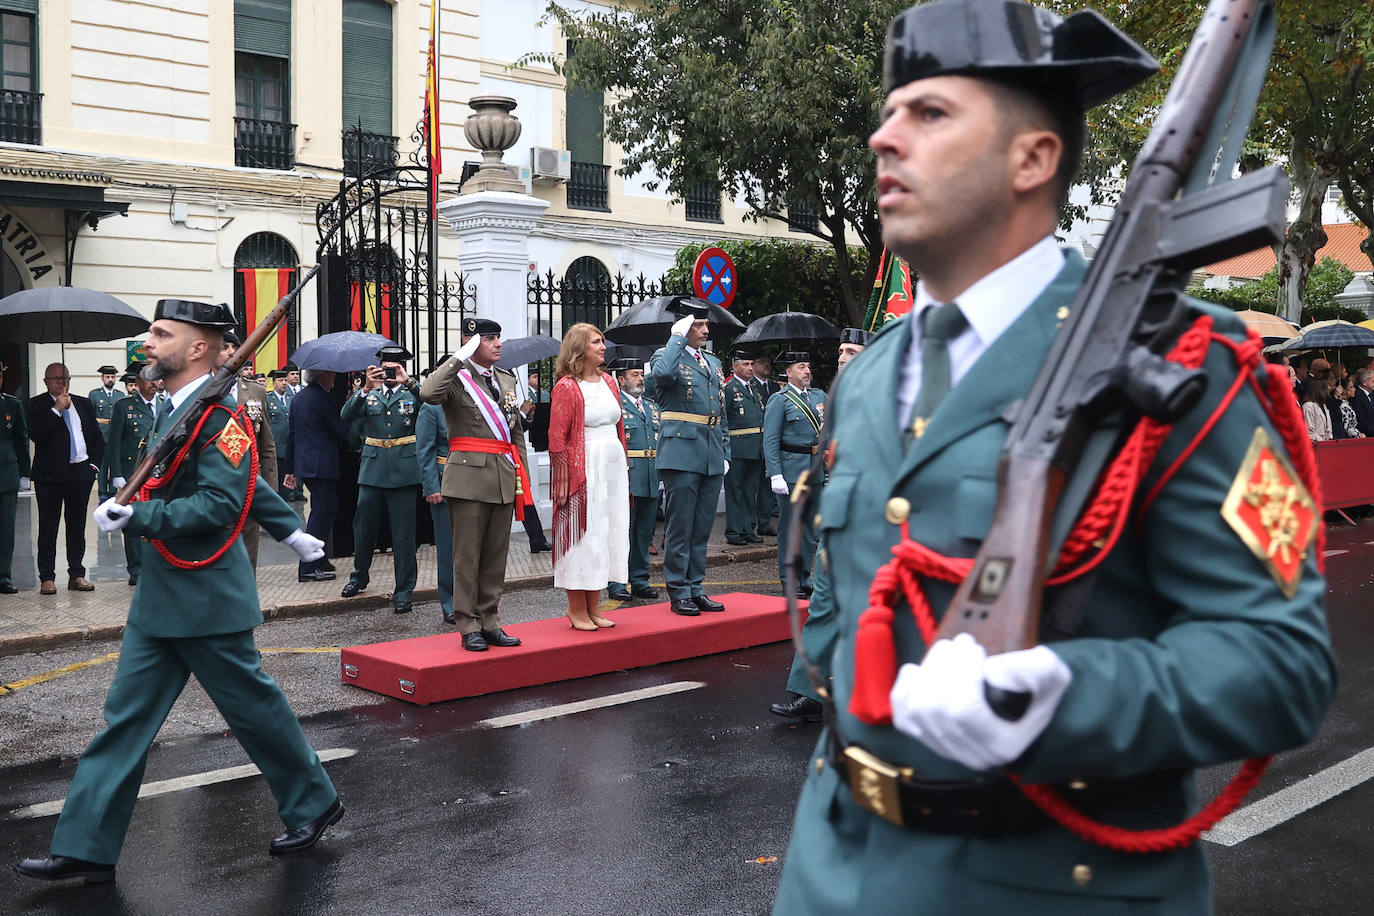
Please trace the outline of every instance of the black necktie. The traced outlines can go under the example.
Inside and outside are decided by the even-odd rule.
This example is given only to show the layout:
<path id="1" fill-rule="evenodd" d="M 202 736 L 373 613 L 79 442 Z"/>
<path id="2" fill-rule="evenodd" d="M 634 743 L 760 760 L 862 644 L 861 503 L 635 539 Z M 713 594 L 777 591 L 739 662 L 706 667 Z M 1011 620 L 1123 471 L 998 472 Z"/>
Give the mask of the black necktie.
<path id="1" fill-rule="evenodd" d="M 499 403 L 500 399 L 500 394 L 495 383 L 494 374 L 484 374 L 484 378 L 487 388 L 494 400 Z"/>

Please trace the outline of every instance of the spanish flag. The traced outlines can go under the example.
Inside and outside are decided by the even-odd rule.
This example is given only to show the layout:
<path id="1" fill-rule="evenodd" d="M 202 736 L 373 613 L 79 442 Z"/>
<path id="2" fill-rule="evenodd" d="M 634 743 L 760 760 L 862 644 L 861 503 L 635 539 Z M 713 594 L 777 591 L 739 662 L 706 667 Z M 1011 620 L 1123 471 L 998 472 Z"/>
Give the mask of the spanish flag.
<path id="1" fill-rule="evenodd" d="M 439 176 L 442 172 L 439 107 L 440 103 L 439 88 L 439 9 L 441 0 L 430 0 L 431 10 L 430 35 L 428 49 L 423 123 L 426 144 L 428 168 L 430 173 L 430 196 L 431 218 L 437 218 L 437 192 Z"/>
<path id="2" fill-rule="evenodd" d="M 291 289 L 296 268 L 260 268 L 256 269 L 237 269 L 236 274 L 242 286 L 243 301 L 245 306 L 245 330 L 250 333 Z M 254 365 L 256 370 L 263 372 L 284 367 L 288 360 L 288 340 L 285 321 L 282 321 L 254 355 Z"/>
<path id="3" fill-rule="evenodd" d="M 392 308 L 390 284 L 384 283 L 354 281 L 350 283 L 350 330 L 381 334 L 386 337 L 394 339 L 392 332 Z"/>
<path id="4" fill-rule="evenodd" d="M 903 260 L 884 248 L 862 329 L 872 332 L 879 331 L 886 322 L 906 314 L 910 311 L 914 303 L 913 285 L 910 267 Z"/>

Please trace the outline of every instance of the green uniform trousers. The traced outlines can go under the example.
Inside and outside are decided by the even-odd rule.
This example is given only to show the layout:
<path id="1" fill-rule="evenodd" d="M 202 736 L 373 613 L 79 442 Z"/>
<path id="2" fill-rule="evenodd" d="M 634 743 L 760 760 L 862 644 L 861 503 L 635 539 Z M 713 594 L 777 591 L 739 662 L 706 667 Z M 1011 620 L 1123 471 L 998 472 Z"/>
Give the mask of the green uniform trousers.
<path id="1" fill-rule="evenodd" d="M 838 637 L 838 621 L 834 609 L 831 580 L 830 576 L 812 576 L 815 590 L 809 605 L 808 616 L 801 633 L 802 643 L 806 653 L 824 681 L 829 682 L 832 669 L 831 660 Z M 811 683 L 800 657 L 794 657 L 787 683 L 787 689 L 793 693 L 820 700 Z"/>
<path id="2" fill-rule="evenodd" d="M 276 681 L 262 670 L 252 631 L 187 638 L 150 638 L 132 623 L 126 626 L 118 667 L 103 709 L 107 727 L 90 743 L 77 768 L 51 843 L 51 854 L 110 864 L 117 861 L 143 776 L 149 748 L 190 674 L 194 673 L 253 762 L 259 767 L 278 803 L 278 812 L 288 829 L 300 827 L 320 816 L 337 799 L 336 791 Z"/>
<path id="3" fill-rule="evenodd" d="M 648 550 L 652 540 L 657 518 L 658 498 L 656 493 L 653 497 L 630 497 L 628 577 L 630 585 L 645 588 L 649 588 L 649 557 Z M 608 589 L 624 588 L 626 583 L 608 583 Z"/>
<path id="4" fill-rule="evenodd" d="M 12 583 L 12 561 L 14 548 L 17 510 L 17 490 L 0 492 L 0 583 Z"/>
<path id="5" fill-rule="evenodd" d="M 680 600 L 706 596 L 705 581 L 707 546 L 724 477 L 720 474 L 710 476 L 693 472 L 666 469 L 659 472 L 664 483 L 666 496 L 664 566 L 665 580 L 671 599 Z"/>
<path id="6" fill-rule="evenodd" d="M 726 536 L 745 536 L 753 533 L 756 525 L 767 528 L 768 509 L 759 505 L 760 493 L 758 481 L 763 473 L 763 459 L 736 459 L 731 461 L 730 469 L 725 478 L 727 521 Z"/>
<path id="7" fill-rule="evenodd" d="M 432 520 L 436 553 L 437 583 L 440 603 L 442 611 L 447 614 L 453 614 L 453 594 L 452 531 L 449 510 L 445 502 L 437 504 L 428 504 Z"/>
<path id="8" fill-rule="evenodd" d="M 817 533 L 814 522 L 814 513 L 804 513 L 804 517 L 798 519 L 789 495 L 774 494 L 779 512 L 777 560 L 780 580 L 785 581 L 784 568 L 790 528 L 794 524 L 800 524 L 802 528 L 802 536 L 799 555 L 807 560 L 798 581 L 798 585 L 805 586 L 813 584 L 811 574 L 817 547 Z M 795 489 L 795 482 L 790 484 Z"/>
<path id="9" fill-rule="evenodd" d="M 370 569 L 384 505 L 389 517 L 395 580 L 393 601 L 411 601 L 417 578 L 415 523 L 416 486 L 412 485 L 400 487 L 378 487 L 360 484 L 353 526 L 355 554 L 353 571 L 349 579 L 360 587 L 366 587 L 370 580 Z"/>

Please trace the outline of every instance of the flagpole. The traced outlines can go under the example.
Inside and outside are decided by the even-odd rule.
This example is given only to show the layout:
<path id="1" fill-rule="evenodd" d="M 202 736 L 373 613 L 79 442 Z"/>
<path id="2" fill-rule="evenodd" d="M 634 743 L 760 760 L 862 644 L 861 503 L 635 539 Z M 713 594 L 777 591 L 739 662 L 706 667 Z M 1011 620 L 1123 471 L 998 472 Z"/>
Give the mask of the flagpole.
<path id="1" fill-rule="evenodd" d="M 426 157 L 428 176 L 428 252 L 429 268 L 427 275 L 428 341 L 431 366 L 438 356 L 437 311 L 437 296 L 436 279 L 438 264 L 437 178 L 434 159 L 435 143 L 439 125 L 440 90 L 439 71 L 439 35 L 441 27 L 441 0 L 431 0 L 433 7 L 431 13 L 431 47 L 433 90 L 433 101 L 428 114 L 429 125 L 426 134 Z"/>

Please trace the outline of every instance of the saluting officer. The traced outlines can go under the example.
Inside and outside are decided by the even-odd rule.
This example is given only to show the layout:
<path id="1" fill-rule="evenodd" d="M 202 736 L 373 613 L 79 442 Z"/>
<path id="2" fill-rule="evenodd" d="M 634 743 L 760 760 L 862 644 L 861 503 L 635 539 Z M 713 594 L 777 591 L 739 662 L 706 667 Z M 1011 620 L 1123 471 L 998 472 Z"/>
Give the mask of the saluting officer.
<path id="1" fill-rule="evenodd" d="M 129 373 L 134 376 L 135 393 L 117 402 L 110 426 L 110 433 L 104 456 L 104 473 L 108 475 L 113 489 L 121 489 L 141 460 L 148 440 L 152 433 L 156 410 L 154 380 L 142 378 L 139 374 L 144 364 L 135 360 L 129 366 Z M 126 529 L 122 531 L 129 586 L 137 585 L 141 568 L 141 538 Z"/>
<path id="2" fill-rule="evenodd" d="M 990 654 L 968 633 L 927 646 L 906 599 L 868 610 L 874 576 L 907 538 L 939 558 L 970 559 L 986 537 L 998 504 L 998 461 L 1009 431 L 1008 409 L 1032 388 L 1087 271 L 1080 255 L 1058 249 L 1052 234 L 1083 150 L 1085 111 L 1155 72 L 1156 62 L 1092 10 L 1061 17 L 1018 0 L 939 0 L 901 12 L 889 29 L 885 61 L 886 105 L 869 145 L 877 153 L 877 194 L 885 244 L 920 276 L 910 314 L 889 322 L 846 370 L 830 403 L 835 458 L 819 504 L 822 564 L 840 634 L 832 659 L 834 719 L 810 760 L 775 907 L 778 914 L 1211 912 L 1206 855 L 1200 843 L 1170 851 L 1117 852 L 1098 845 L 1103 831 L 1069 832 L 1028 801 L 1013 781 L 1051 787 L 1066 805 L 1124 830 L 1175 826 L 1196 808 L 1196 768 L 1292 748 L 1314 734 L 1334 694 L 1335 670 L 1327 638 L 1315 527 L 1300 521 L 1310 502 L 1296 473 L 1286 480 L 1283 426 L 1293 418 L 1285 387 L 1272 419 L 1256 388 L 1239 383 L 1237 352 L 1212 333 L 1244 348 L 1245 330 L 1232 311 L 1194 302 L 1208 385 L 1200 403 L 1171 427 L 1116 542 L 1075 595 L 1052 592 L 1039 646 Z M 1246 490 L 1252 469 L 1279 481 L 1281 494 L 1252 489 L 1258 512 L 1295 511 L 1295 546 L 1282 569 L 1263 550 L 1264 524 L 1225 509 L 1233 486 Z M 958 586 L 904 564 L 939 618 Z M 1004 719 L 986 701 L 988 685 L 1028 695 L 1023 715 Z M 1302 430 L 1288 437 L 1306 449 Z"/>
<path id="3" fill-rule="evenodd" d="M 730 468 L 725 481 L 727 516 L 726 539 L 732 546 L 763 542 L 763 538 L 755 533 L 755 528 L 770 528 L 770 513 L 759 502 L 758 480 L 763 473 L 762 439 L 765 402 L 762 387 L 753 383 L 753 352 L 737 348 L 733 354 L 731 375 L 726 381 L 724 393 L 731 448 Z"/>
<path id="4" fill-rule="evenodd" d="M 707 597 L 704 587 L 707 546 L 725 473 L 729 470 L 731 450 L 724 414 L 724 378 L 718 358 L 701 349 L 708 338 L 708 308 L 685 298 L 677 301 L 677 314 L 684 315 L 671 327 L 670 341 L 653 355 L 650 365 L 657 387 L 662 422 L 656 466 L 666 488 L 664 569 L 672 613 L 688 616 L 725 610 L 724 605 Z"/>
<path id="5" fill-rule="evenodd" d="M 341 594 L 349 598 L 366 589 L 370 580 L 369 572 L 384 505 L 389 516 L 393 549 L 395 580 L 393 603 L 395 613 L 408 613 L 412 608 L 412 595 L 417 577 L 415 527 L 415 490 L 420 481 L 415 432 L 419 401 L 419 387 L 408 375 L 402 363 L 414 357 L 404 347 L 385 346 L 376 353 L 379 365 L 367 367 L 363 387 L 346 401 L 340 415 L 347 422 L 361 421 L 363 444 L 358 483 L 358 504 L 354 518 L 355 566 Z"/>
<path id="6" fill-rule="evenodd" d="M 819 450 L 821 429 L 824 423 L 825 393 L 810 387 L 812 377 L 808 354 L 800 351 L 782 353 L 775 362 L 786 372 L 787 384 L 770 398 L 765 411 L 763 445 L 765 469 L 779 509 L 778 575 L 782 578 L 790 527 L 794 524 L 802 525 L 801 556 L 808 561 L 806 571 L 797 586 L 802 597 L 810 597 L 812 590 L 810 578 L 810 561 L 815 551 L 816 534 L 813 519 L 807 516 L 796 518 L 790 498 L 791 491 L 803 471 L 810 467 L 813 458 Z"/>
<path id="7" fill-rule="evenodd" d="M 444 622 L 451 625 L 456 623 L 453 611 L 453 578 L 452 525 L 442 491 L 442 476 L 450 450 L 444 409 L 439 405 L 421 402 L 416 421 L 416 453 L 420 476 L 421 491 L 430 511 L 434 531 L 438 593 Z M 420 376 L 425 379 L 439 366 L 453 357 L 445 353 L 434 366 L 423 371 Z"/>
<path id="8" fill-rule="evenodd" d="M 644 364 L 633 358 L 618 358 L 608 368 L 616 374 L 620 395 L 629 466 L 630 502 L 629 558 L 628 567 L 629 590 L 624 583 L 608 583 L 608 598 L 629 602 L 635 598 L 656 599 L 659 593 L 649 585 L 649 548 L 654 534 L 660 485 L 656 462 L 661 421 L 659 406 L 646 397 Z"/>
<path id="9" fill-rule="evenodd" d="M 28 490 L 30 486 L 31 463 L 24 406 L 19 399 L 0 389 L 0 594 L 15 594 L 18 590 L 12 580 L 12 568 L 18 492 Z M 0 361 L 0 386 L 3 385 L 5 364 Z"/>

